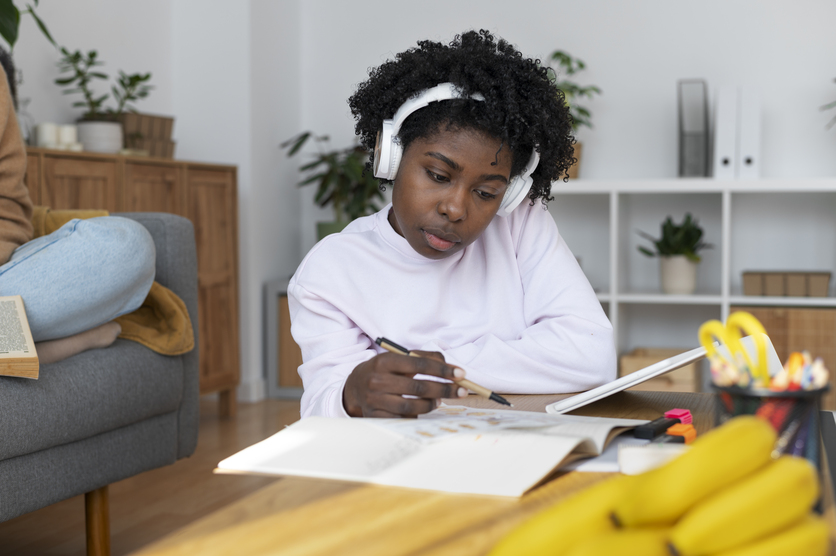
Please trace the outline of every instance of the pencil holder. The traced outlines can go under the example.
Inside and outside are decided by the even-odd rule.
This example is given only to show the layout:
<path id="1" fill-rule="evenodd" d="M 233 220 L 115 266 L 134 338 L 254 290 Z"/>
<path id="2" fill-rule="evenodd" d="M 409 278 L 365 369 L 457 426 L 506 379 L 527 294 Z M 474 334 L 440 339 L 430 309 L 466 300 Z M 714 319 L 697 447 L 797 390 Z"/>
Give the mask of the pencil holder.
<path id="1" fill-rule="evenodd" d="M 716 424 L 720 425 L 735 416 L 747 414 L 760 416 L 772 424 L 779 436 L 775 448 L 776 453 L 792 455 L 806 458 L 821 472 L 820 435 L 819 409 L 822 395 L 828 390 L 828 386 L 815 390 L 781 391 L 777 392 L 768 390 L 748 389 L 737 387 L 722 387 L 714 385 L 714 389 L 718 394 L 715 404 L 716 410 Z"/>

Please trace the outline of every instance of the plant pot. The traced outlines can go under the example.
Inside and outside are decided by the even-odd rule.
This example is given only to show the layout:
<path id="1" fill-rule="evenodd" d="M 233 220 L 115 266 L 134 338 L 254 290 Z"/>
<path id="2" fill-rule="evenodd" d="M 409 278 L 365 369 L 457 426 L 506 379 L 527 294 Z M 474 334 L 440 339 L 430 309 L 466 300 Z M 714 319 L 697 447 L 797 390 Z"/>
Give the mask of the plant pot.
<path id="1" fill-rule="evenodd" d="M 115 154 L 122 150 L 123 146 L 123 133 L 121 124 L 117 122 L 103 121 L 86 121 L 82 120 L 77 122 L 78 134 L 78 142 L 82 144 L 85 151 L 97 152 Z"/>
<path id="2" fill-rule="evenodd" d="M 328 235 L 341 232 L 348 224 L 347 220 L 340 222 L 317 222 L 317 240 L 321 240 Z"/>
<path id="3" fill-rule="evenodd" d="M 660 256 L 660 270 L 661 284 L 663 292 L 667 294 L 675 294 L 686 295 L 694 293 L 696 284 L 696 277 L 697 263 L 693 262 L 683 255 L 676 255 L 672 256 Z"/>
<path id="4" fill-rule="evenodd" d="M 581 159 L 582 143 L 578 142 L 572 146 L 574 150 L 573 155 L 577 162 L 571 166 L 568 171 L 568 175 L 570 179 L 579 179 L 579 168 Z"/>

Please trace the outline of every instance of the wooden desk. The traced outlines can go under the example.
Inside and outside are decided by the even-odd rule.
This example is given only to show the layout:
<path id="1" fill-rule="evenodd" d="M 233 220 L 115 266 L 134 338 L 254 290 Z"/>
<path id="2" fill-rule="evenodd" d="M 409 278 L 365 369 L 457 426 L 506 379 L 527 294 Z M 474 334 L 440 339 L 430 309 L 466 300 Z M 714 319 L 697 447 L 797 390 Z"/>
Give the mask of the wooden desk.
<path id="1" fill-rule="evenodd" d="M 603 479 L 607 474 L 568 472 L 520 499 L 451 494 L 293 477 L 283 478 L 255 493 L 137 552 L 136 556 L 163 555 L 215 555 L 238 554 L 326 555 L 343 554 L 384 555 L 483 555 L 508 531 L 538 510 L 580 489 Z M 623 392 L 578 410 L 572 414 L 646 419 L 652 419 L 675 407 L 691 409 L 698 433 L 706 432 L 713 424 L 713 398 L 710 394 L 642 392 Z M 518 410 L 543 411 L 547 404 L 564 397 L 554 396 L 507 396 Z M 468 406 L 496 408 L 496 404 L 472 395 L 467 401 Z"/>

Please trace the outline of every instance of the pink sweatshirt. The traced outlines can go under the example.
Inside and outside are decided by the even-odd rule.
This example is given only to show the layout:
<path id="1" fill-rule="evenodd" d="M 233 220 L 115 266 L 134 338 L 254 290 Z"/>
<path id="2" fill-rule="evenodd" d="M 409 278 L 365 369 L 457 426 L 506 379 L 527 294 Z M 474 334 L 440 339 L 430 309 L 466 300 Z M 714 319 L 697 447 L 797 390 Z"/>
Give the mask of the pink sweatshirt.
<path id="1" fill-rule="evenodd" d="M 346 378 L 357 365 L 384 351 L 373 342 L 382 335 L 410 349 L 442 352 L 447 361 L 466 369 L 468 379 L 497 392 L 534 394 L 578 392 L 613 380 L 617 371 L 612 327 L 583 272 L 558 231 L 553 219 L 538 201 L 531 207 L 526 201 L 508 217 L 496 216 L 479 239 L 463 250 L 441 260 L 430 260 L 416 253 L 387 221 L 390 205 L 373 215 L 355 220 L 341 233 L 326 237 L 309 252 L 290 281 L 288 289 L 292 336 L 301 348 L 304 362 L 298 370 L 304 385 L 300 415 L 347 416 L 341 400 Z"/>

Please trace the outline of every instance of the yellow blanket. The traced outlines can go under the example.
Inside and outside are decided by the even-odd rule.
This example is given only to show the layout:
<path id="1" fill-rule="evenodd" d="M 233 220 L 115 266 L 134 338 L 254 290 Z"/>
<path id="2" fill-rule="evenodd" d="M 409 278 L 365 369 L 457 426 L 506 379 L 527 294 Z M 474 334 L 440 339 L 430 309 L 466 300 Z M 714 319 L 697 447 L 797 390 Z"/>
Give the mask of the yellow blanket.
<path id="1" fill-rule="evenodd" d="M 135 311 L 116 319 L 122 328 L 121 337 L 135 341 L 161 354 L 168 355 L 179 355 L 191 351 L 194 347 L 194 332 L 185 304 L 176 294 L 155 281 L 141 307 Z M 109 215 L 107 210 L 60 210 L 52 211 L 47 207 L 35 206 L 32 220 L 35 238 L 53 232 L 72 219 L 77 218 L 84 219 Z"/>

